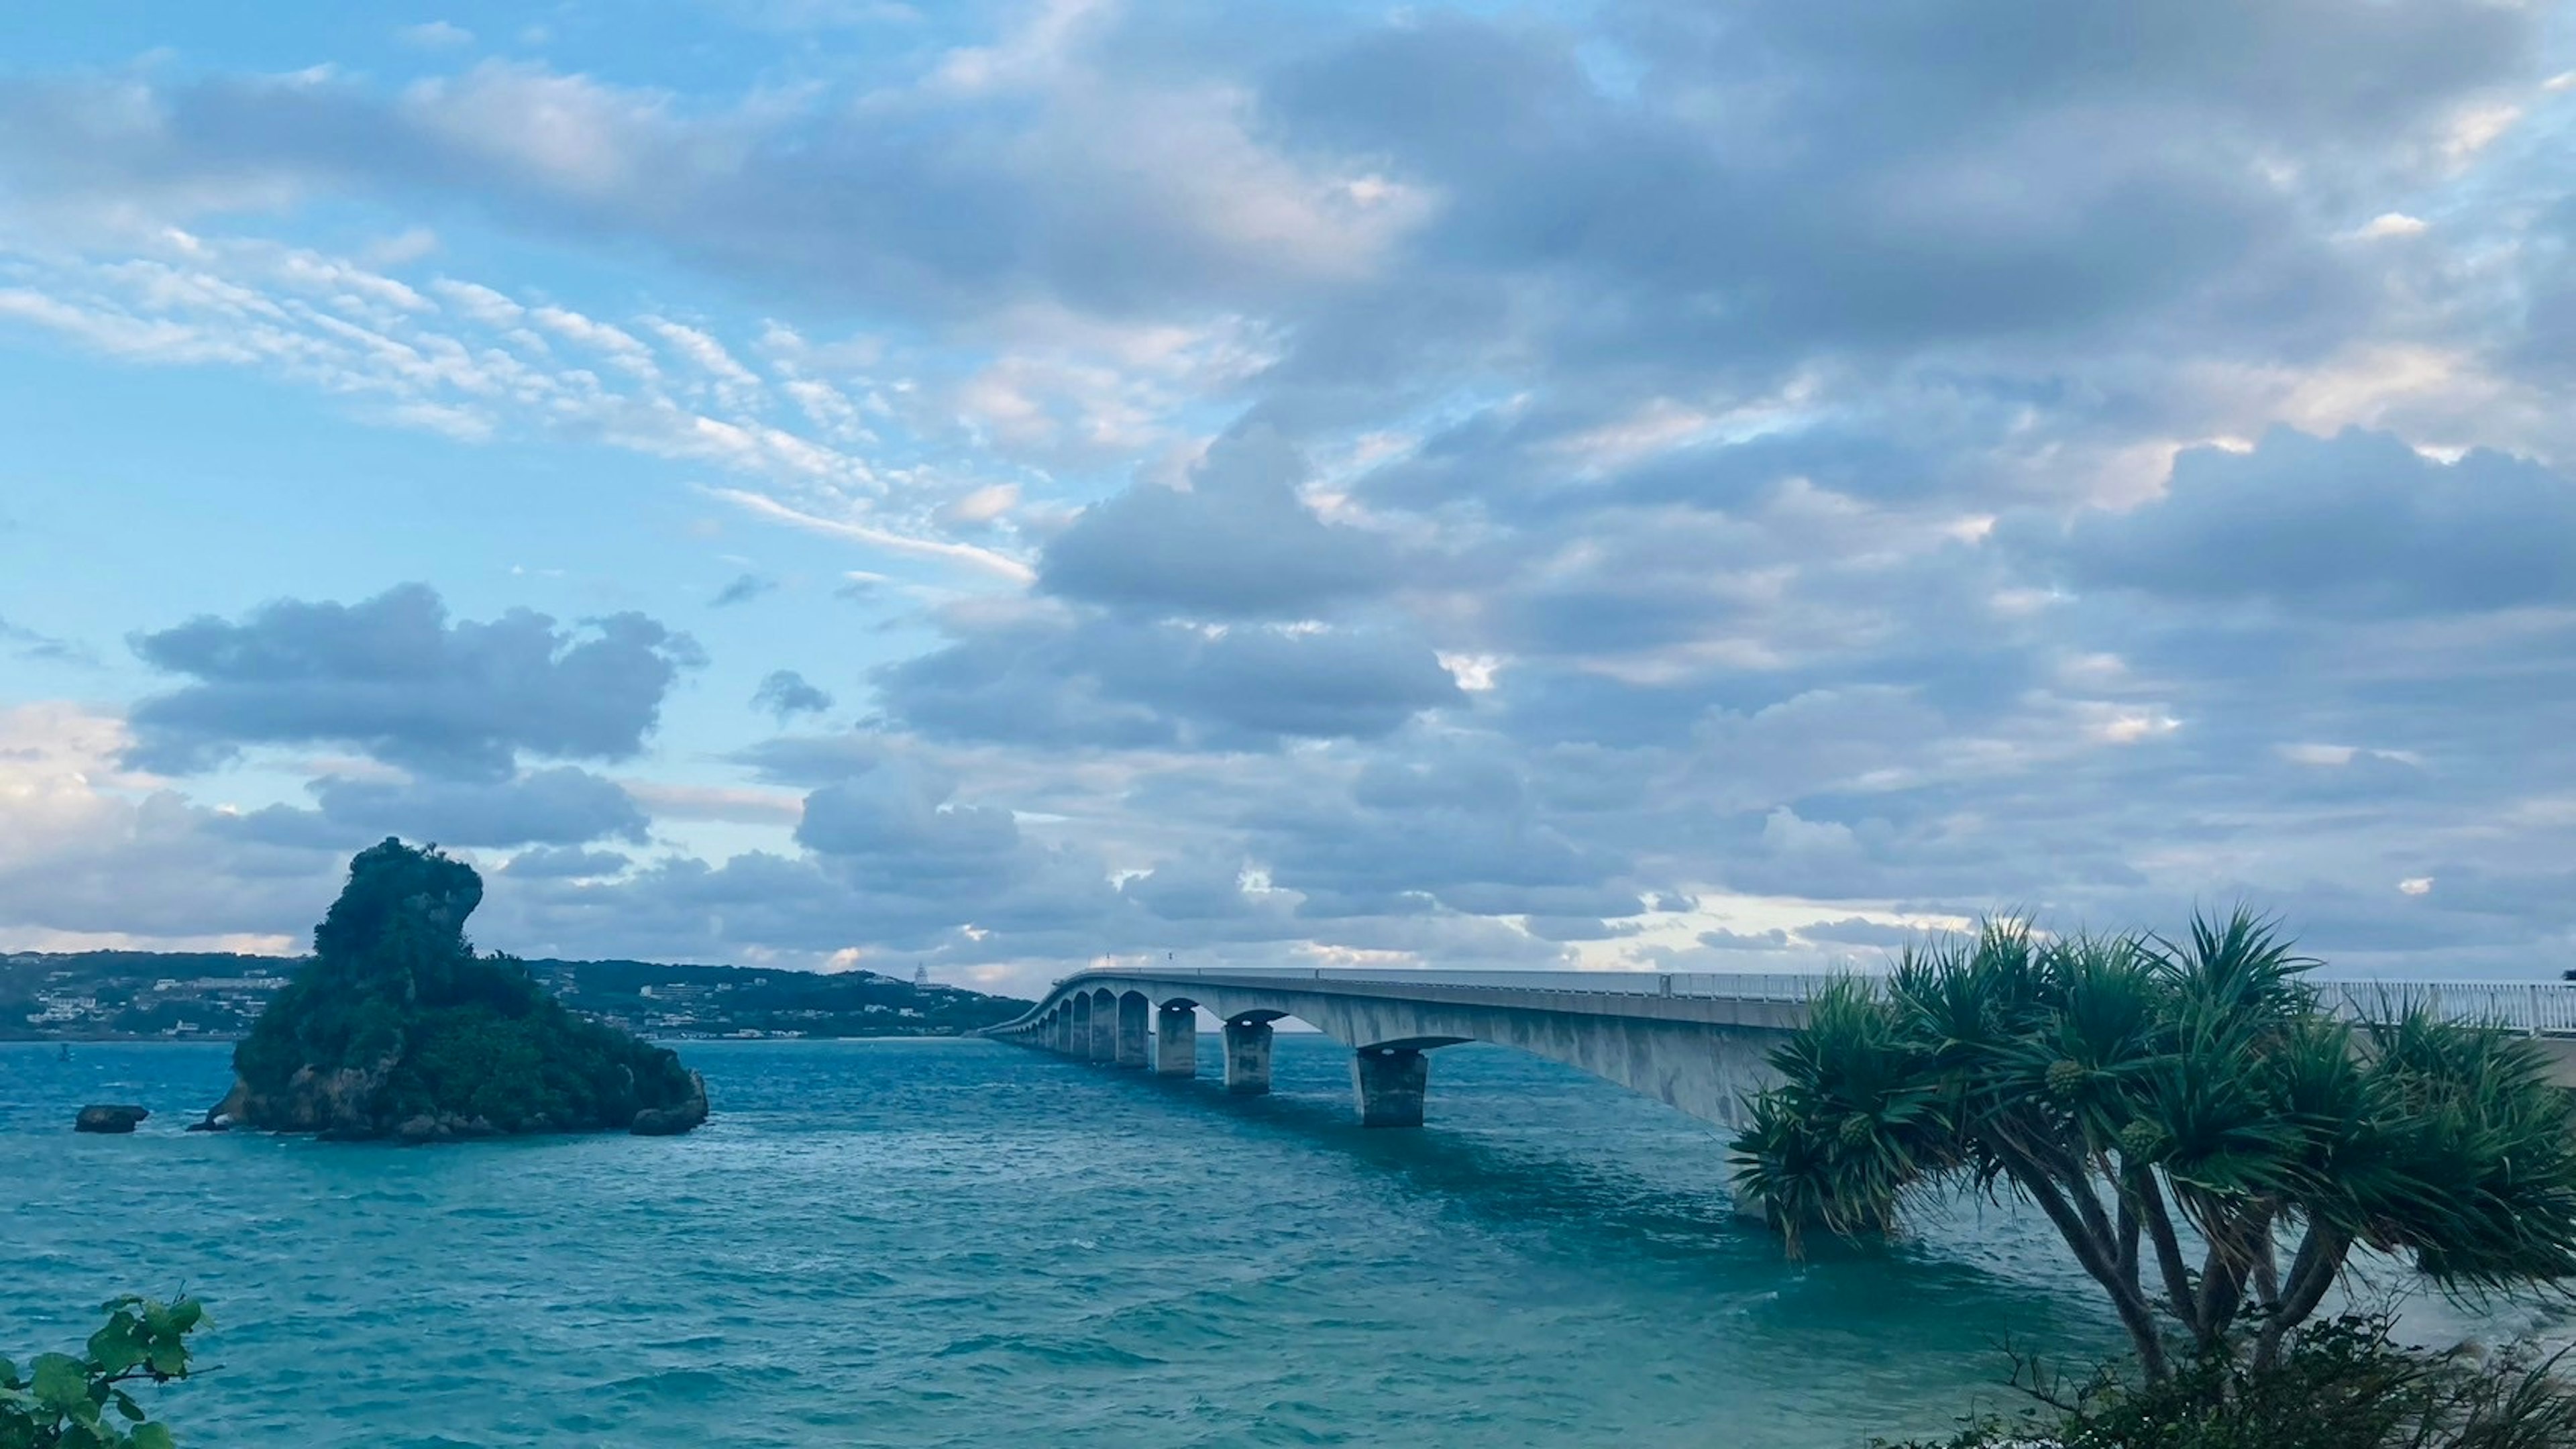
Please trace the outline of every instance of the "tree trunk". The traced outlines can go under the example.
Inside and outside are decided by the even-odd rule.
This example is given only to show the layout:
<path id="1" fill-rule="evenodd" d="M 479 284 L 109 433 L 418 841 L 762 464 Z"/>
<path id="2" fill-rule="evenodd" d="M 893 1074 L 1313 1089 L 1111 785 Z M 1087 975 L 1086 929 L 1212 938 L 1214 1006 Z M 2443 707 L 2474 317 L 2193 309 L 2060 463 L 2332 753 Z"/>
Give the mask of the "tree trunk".
<path id="1" fill-rule="evenodd" d="M 2313 1220 L 2293 1262 L 2280 1304 L 2259 1335 L 2254 1360 L 2255 1368 L 2270 1368 L 2276 1364 L 2284 1335 L 2312 1314 L 2336 1278 L 2349 1251 L 2351 1241 L 2325 1222 Z"/>
<path id="2" fill-rule="evenodd" d="M 2198 1338 L 2197 1297 L 2186 1260 L 2162 1192 L 2151 1168 L 2139 1168 L 2133 1173 L 2140 1208 L 2154 1248 L 2172 1313 L 2194 1337 Z"/>
<path id="3" fill-rule="evenodd" d="M 2034 1171 L 2015 1178 L 2051 1219 L 2086 1270 L 2106 1289 L 2139 1357 L 2142 1370 L 2151 1381 L 2162 1381 L 2171 1373 L 2153 1311 L 2133 1279 L 2121 1277 L 2116 1248 L 2089 1232 L 2083 1217 L 2049 1177 Z"/>

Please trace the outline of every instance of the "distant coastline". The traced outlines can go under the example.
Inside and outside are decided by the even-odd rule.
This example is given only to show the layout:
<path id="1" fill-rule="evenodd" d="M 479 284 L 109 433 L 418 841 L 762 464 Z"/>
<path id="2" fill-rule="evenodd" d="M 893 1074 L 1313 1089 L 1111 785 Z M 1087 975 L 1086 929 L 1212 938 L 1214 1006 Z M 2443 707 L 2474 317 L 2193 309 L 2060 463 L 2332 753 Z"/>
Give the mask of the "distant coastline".
<path id="1" fill-rule="evenodd" d="M 671 1041 L 959 1037 L 1020 1014 L 1030 1003 L 960 988 L 860 971 L 828 974 L 730 966 L 538 959 L 523 964 L 568 1007 L 649 1039 Z M 94 951 L 0 953 L 0 1042 L 107 1042 L 236 1041 L 299 966 L 302 958 L 195 952 Z"/>

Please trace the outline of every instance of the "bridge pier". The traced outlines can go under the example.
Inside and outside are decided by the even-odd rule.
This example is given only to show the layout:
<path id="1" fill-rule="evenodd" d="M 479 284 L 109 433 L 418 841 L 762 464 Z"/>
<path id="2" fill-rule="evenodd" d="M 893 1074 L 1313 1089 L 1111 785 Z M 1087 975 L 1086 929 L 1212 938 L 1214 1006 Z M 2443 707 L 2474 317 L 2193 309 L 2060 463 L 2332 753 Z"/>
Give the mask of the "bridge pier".
<path id="1" fill-rule="evenodd" d="M 1155 1022 L 1155 1053 L 1154 1070 L 1158 1075 L 1179 1076 L 1194 1076 L 1197 1069 L 1197 1046 L 1196 1007 L 1186 1003 L 1164 1005 L 1158 1009 Z"/>
<path id="2" fill-rule="evenodd" d="M 1049 1044 L 1058 1054 L 1070 1054 L 1072 1047 L 1072 1017 L 1070 1008 L 1059 1006 L 1050 1025 Z"/>
<path id="3" fill-rule="evenodd" d="M 1421 1127 L 1424 1121 L 1424 1100 L 1427 1084 L 1428 1054 L 1416 1048 L 1361 1048 L 1352 1055 L 1352 1075 L 1364 1127 Z"/>
<path id="4" fill-rule="evenodd" d="M 1255 1020 L 1228 1020 L 1223 1029 L 1226 1087 L 1229 1092 L 1241 1094 L 1263 1094 L 1271 1091 L 1271 1066 L 1273 1029 L 1268 1022 Z"/>
<path id="5" fill-rule="evenodd" d="M 1152 1008 L 1141 993 L 1129 992 L 1118 997 L 1114 1017 L 1116 1030 L 1114 1064 L 1119 1068 L 1142 1069 L 1149 1065 L 1148 1044 L 1148 1023 Z"/>
<path id="6" fill-rule="evenodd" d="M 1114 1063 L 1117 1058 L 1117 1013 L 1116 997 L 1109 991 L 1093 993 L 1090 1017 L 1091 1029 L 1085 1049 L 1087 1060 Z"/>

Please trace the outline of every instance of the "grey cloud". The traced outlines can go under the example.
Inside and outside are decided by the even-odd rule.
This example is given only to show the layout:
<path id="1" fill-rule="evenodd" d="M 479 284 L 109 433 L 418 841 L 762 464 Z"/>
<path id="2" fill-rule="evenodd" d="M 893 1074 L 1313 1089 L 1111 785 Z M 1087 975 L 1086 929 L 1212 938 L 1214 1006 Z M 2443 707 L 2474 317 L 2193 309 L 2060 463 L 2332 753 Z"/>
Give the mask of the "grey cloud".
<path id="1" fill-rule="evenodd" d="M 831 695 L 808 681 L 796 670 L 777 670 L 765 676 L 752 699 L 753 707 L 771 714 L 782 722 L 799 713 L 824 713 L 832 708 L 835 701 Z"/>
<path id="2" fill-rule="evenodd" d="M 751 573 L 745 573 L 738 576 L 717 592 L 709 601 L 709 607 L 722 608 L 746 603 L 778 588 L 776 581 Z"/>
<path id="3" fill-rule="evenodd" d="M 920 948 L 968 928 L 1043 936 L 1090 923 L 1094 938 L 1122 901 L 1108 883 L 1106 863 L 1087 851 L 1029 839 L 1005 807 L 954 802 L 947 782 L 900 765 L 810 793 L 796 839 L 815 854 L 819 868 L 867 914 L 869 931 L 906 949 Z"/>
<path id="4" fill-rule="evenodd" d="M 1023 841 L 1010 811 L 1000 808 L 945 805 L 946 791 L 901 771 L 881 771 L 857 781 L 824 787 L 809 795 L 797 835 L 799 842 L 823 855 L 917 878 L 973 879 L 993 873 L 1018 852 Z"/>
<path id="5" fill-rule="evenodd" d="M 1242 863 L 1210 858 L 1161 862 L 1149 871 L 1123 882 L 1120 892 L 1160 919 L 1166 921 L 1225 921 L 1253 915 L 1258 909 L 1242 886 Z M 1284 909 L 1263 912 L 1276 917 L 1278 926 L 1287 927 Z"/>
<path id="6" fill-rule="evenodd" d="M 1812 923 L 1798 927 L 1798 934 L 1810 941 L 1836 945 L 1888 948 L 1895 948 L 1926 939 L 1928 933 L 1916 928 L 1887 925 L 1854 917 L 1838 920 Z"/>
<path id="7" fill-rule="evenodd" d="M 1715 951 L 1768 953 L 1790 950 L 1792 945 L 1785 931 L 1775 928 L 1757 933 L 1741 933 L 1724 929 L 1715 929 L 1699 933 L 1695 938 L 1701 946 Z"/>
<path id="8" fill-rule="evenodd" d="M 1088 509 L 1047 547 L 1040 573 L 1040 587 L 1064 596 L 1138 612 L 1224 618 L 1306 618 L 1346 600 L 1383 591 L 1397 583 L 1398 560 L 1383 540 L 1357 529 L 1326 524 L 1296 496 L 1295 487 L 1307 476 L 1307 463 L 1294 447 L 1265 425 L 1220 437 L 1193 471 L 1187 491 L 1144 482 Z"/>
<path id="9" fill-rule="evenodd" d="M 569 846 L 542 846 L 520 852 L 508 860 L 504 868 L 509 875 L 523 879 L 594 879 L 617 876 L 627 870 L 632 863 L 631 857 L 616 851 L 587 850 Z"/>
<path id="10" fill-rule="evenodd" d="M 51 662 L 87 663 L 92 661 L 86 650 L 67 640 L 44 634 L 14 623 L 0 616 L 0 645 L 7 645 L 22 658 Z"/>
<path id="11" fill-rule="evenodd" d="M 49 848 L 0 865 L 0 924 L 61 931 L 126 933 L 144 937 L 192 937 L 236 933 L 303 936 L 340 885 L 350 851 L 228 833 L 226 816 L 193 805 L 172 790 L 146 796 L 114 830 L 47 843 Z"/>
<path id="12" fill-rule="evenodd" d="M 2165 495 L 2124 514 L 2086 513 L 2058 543 L 2033 528 L 2020 537 L 2044 558 L 2053 549 L 2077 585 L 2126 589 L 2176 600 L 2219 604 L 2262 601 L 2316 616 L 2362 617 L 2489 610 L 2568 602 L 2576 591 L 2576 486 L 2539 464 L 2479 449 L 2448 465 L 2425 457 L 2391 435 L 2353 431 L 2322 439 L 2282 428 L 2245 454 L 2204 447 L 2178 455 Z"/>
<path id="13" fill-rule="evenodd" d="M 407 785 L 326 777 L 313 787 L 322 816 L 362 837 L 393 835 L 460 846 L 498 846 L 522 844 L 575 845 L 608 837 L 642 844 L 649 836 L 649 821 L 643 811 L 618 783 L 575 767 L 541 769 L 507 782 L 427 780 Z"/>
<path id="14" fill-rule="evenodd" d="M 310 811 L 275 805 L 235 818 L 218 818 L 211 827 L 221 833 L 272 843 L 351 852 L 387 835 L 463 848 L 539 844 L 572 846 L 608 837 L 642 843 L 649 835 L 649 818 L 621 786 L 600 776 L 569 766 L 539 770 L 507 781 L 427 779 L 401 783 L 328 777 L 310 783 L 318 807 Z"/>
<path id="15" fill-rule="evenodd" d="M 782 736 L 757 743 L 737 753 L 733 759 L 751 768 L 760 780 L 769 783 L 811 787 L 842 781 L 866 774 L 887 762 L 893 751 L 884 735 L 863 730 L 828 736 L 798 735 Z"/>
<path id="16" fill-rule="evenodd" d="M 405 585 L 354 605 L 281 601 L 254 610 L 239 623 L 207 616 L 132 640 L 144 662 L 190 681 L 137 703 L 131 714 L 134 765 L 172 774 L 214 768 L 250 745 L 346 744 L 405 768 L 460 778 L 504 779 L 516 754 L 618 760 L 638 754 L 678 673 L 700 661 L 693 642 L 638 613 L 620 613 L 567 630 L 545 615 L 516 609 L 491 622 L 450 621 L 437 594 L 423 585 Z"/>
<path id="17" fill-rule="evenodd" d="M 1365 738 L 1387 734 L 1419 712 L 1465 703 L 1465 694 L 1424 644 L 1400 634 L 1366 629 L 1287 631 L 1255 625 L 1211 632 L 1181 625 L 1040 614 L 981 629 L 943 649 L 893 666 L 879 674 L 880 694 L 891 715 L 929 734 L 954 738 L 1125 747 L 1273 748 L 1285 738 Z"/>
<path id="18" fill-rule="evenodd" d="M 1916 18 L 1883 7 L 1863 41 L 1783 3 L 1733 7 L 1623 6 L 1626 54 L 1644 73 L 1632 95 L 1605 94 L 1582 65 L 1580 33 L 1448 17 L 1368 30 L 1329 50 L 1284 62 L 1263 94 L 1283 133 L 1312 145 L 1391 156 L 1396 173 L 1437 188 L 1445 204 L 1418 249 L 1426 265 L 1524 283 L 1515 300 L 1550 357 L 1603 383 L 1659 368 L 1700 373 L 1816 352 L 2068 335 L 2122 323 L 2188 327 L 2205 341 L 2343 327 L 2370 296 L 2368 280 L 2318 240 L 2297 201 L 2252 164 L 2267 144 L 2300 146 L 2313 188 L 2375 166 L 2394 136 L 2431 136 L 2451 106 L 2528 73 L 2531 19 L 2464 2 L 2346 28 L 2310 4 L 2198 8 L 2186 21 L 2142 4 L 2074 26 L 2009 12 L 2014 39 L 1968 60 L 1941 41 L 1892 49 L 1874 33 L 1915 34 Z M 2242 85 L 2250 62 L 2264 73 L 2369 75 L 2368 84 Z M 2158 35 L 2134 54 L 2105 36 Z M 2177 148 L 2177 133 L 2226 141 Z"/>
<path id="19" fill-rule="evenodd" d="M 648 242 L 688 261 L 803 294 L 920 312 L 982 310 L 1005 298 L 1057 297 L 1089 310 L 1125 313 L 1181 294 L 1210 299 L 1287 293 L 1343 269 L 1339 235 L 1366 222 L 1322 201 L 1279 203 L 1268 187 L 1302 181 L 1187 79 L 1160 86 L 1144 73 L 1090 82 L 1100 57 L 1134 53 L 1112 21 L 1094 16 L 1053 36 L 1068 72 L 1054 83 L 1007 82 L 999 106 L 990 91 L 929 86 L 874 95 L 864 106 L 836 96 L 800 110 L 763 100 L 729 112 L 682 114 L 661 95 L 496 60 L 392 94 L 340 79 L 214 77 L 147 88 L 31 79 L 0 88 L 0 149 L 20 176 L 55 189 L 153 191 L 184 207 L 326 186 L 402 196 L 461 194 L 516 223 L 557 234 Z M 578 156 L 527 146 L 529 133 L 578 126 L 586 141 Z M 1285 236 L 1239 225 L 1245 206 L 1258 207 Z"/>

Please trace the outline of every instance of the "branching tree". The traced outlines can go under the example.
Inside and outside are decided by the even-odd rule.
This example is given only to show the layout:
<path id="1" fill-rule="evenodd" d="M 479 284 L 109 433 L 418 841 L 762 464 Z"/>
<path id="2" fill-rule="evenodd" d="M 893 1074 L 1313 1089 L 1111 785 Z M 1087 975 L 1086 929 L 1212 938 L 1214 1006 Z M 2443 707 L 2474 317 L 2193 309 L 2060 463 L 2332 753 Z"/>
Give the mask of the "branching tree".
<path id="1" fill-rule="evenodd" d="M 1961 1192 L 2034 1203 L 2108 1297 L 2151 1381 L 2173 1373 L 2175 1336 L 2195 1359 L 2244 1352 L 2258 1368 L 2276 1360 L 2285 1334 L 2313 1315 L 2359 1245 L 2402 1256 L 2444 1288 L 2494 1288 L 2576 1275 L 2576 1098 L 2552 1085 L 2534 1043 L 2412 1012 L 2360 1029 L 2323 1012 L 2300 959 L 2269 923 L 2241 911 L 2222 923 L 2196 918 L 2185 943 L 2136 936 L 2044 939 L 2019 921 L 1990 922 L 1975 937 L 1907 950 L 1883 983 L 1842 982 L 1813 1004 L 1808 1023 L 1772 1056 L 1781 1084 L 1756 1098 L 1735 1151 L 1743 1185 L 1797 1252 L 1801 1232 L 1885 1233 L 1919 1200 Z"/>

